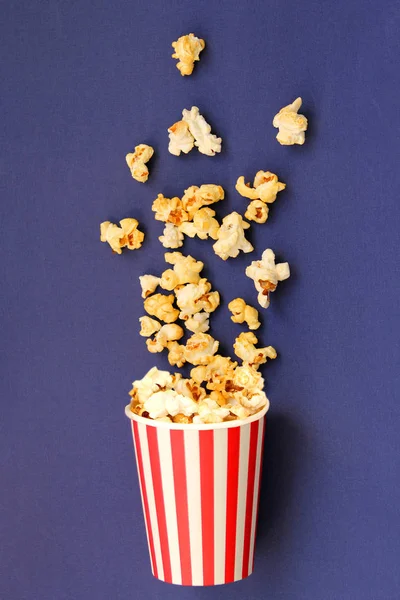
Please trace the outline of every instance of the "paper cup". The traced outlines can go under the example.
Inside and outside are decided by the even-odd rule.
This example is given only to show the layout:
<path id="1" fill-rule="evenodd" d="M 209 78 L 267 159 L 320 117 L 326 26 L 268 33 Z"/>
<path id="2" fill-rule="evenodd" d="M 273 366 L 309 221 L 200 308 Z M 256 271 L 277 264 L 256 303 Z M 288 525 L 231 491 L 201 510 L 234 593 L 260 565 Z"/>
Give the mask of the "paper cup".
<path id="1" fill-rule="evenodd" d="M 125 411 L 131 422 L 152 571 L 155 577 L 166 582 L 180 585 L 199 586 L 223 584 L 243 579 L 252 573 L 261 475 L 266 406 L 262 411 L 246 419 L 207 425 L 185 425 L 151 420 L 133 414 L 127 405 Z"/>

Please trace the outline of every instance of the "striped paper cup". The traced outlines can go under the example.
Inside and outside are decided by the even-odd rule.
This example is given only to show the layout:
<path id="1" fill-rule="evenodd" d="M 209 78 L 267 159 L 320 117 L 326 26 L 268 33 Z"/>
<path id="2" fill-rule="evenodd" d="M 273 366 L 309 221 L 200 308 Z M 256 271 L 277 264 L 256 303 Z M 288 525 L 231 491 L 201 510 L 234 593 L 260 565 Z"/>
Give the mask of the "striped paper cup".
<path id="1" fill-rule="evenodd" d="M 253 570 L 255 540 L 262 462 L 266 407 L 255 415 L 246 419 L 207 425 L 186 425 L 151 420 L 133 414 L 127 406 L 125 411 L 131 422 L 152 571 L 155 577 L 165 582 L 182 585 L 199 586 L 222 584 L 240 580 L 251 574 Z"/>

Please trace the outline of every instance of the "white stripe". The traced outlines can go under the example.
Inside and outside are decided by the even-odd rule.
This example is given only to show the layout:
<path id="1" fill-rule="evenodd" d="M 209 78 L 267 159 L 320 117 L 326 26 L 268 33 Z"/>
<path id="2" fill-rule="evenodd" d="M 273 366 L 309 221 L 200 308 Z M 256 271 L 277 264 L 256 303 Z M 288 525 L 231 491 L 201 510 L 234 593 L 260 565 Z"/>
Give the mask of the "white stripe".
<path id="1" fill-rule="evenodd" d="M 192 585 L 203 585 L 202 535 L 201 501 L 200 468 L 199 431 L 189 430 L 184 430 L 185 456 L 188 500 L 190 549 L 191 553 Z"/>
<path id="2" fill-rule="evenodd" d="M 143 493 L 139 471 L 139 466 L 137 454 L 137 449 L 135 441 L 134 432 L 133 421 L 131 421 L 133 441 L 135 450 L 135 455 L 139 485 L 142 503 L 144 522 L 145 520 L 145 526 L 148 545 L 149 550 L 149 554 L 152 572 L 154 576 L 154 570 L 152 562 L 151 552 L 150 550 L 149 533 L 145 513 L 145 509 Z"/>
<path id="3" fill-rule="evenodd" d="M 252 565 L 253 561 L 255 540 L 257 511 L 258 491 L 259 484 L 261 475 L 260 471 L 261 461 L 261 453 L 262 443 L 264 431 L 265 421 L 265 416 L 259 420 L 258 429 L 258 438 L 257 445 L 256 464 L 254 486 L 254 494 L 252 512 L 251 537 L 250 538 L 249 567 L 249 576 L 252 572 Z"/>
<path id="4" fill-rule="evenodd" d="M 236 535 L 235 567 L 234 576 L 234 581 L 242 579 L 242 569 L 244 542 L 244 532 L 246 512 L 246 500 L 247 494 L 248 472 L 249 451 L 250 439 L 250 424 L 240 426 L 240 451 L 239 464 L 238 487 L 238 501 L 237 512 Z"/>
<path id="5" fill-rule="evenodd" d="M 146 432 L 147 426 L 142 423 L 138 423 L 139 436 L 142 453 L 143 466 L 145 482 L 149 507 L 149 512 L 151 524 L 151 528 L 153 533 L 153 539 L 156 563 L 158 572 L 158 578 L 164 579 L 164 575 L 158 526 L 156 509 L 150 463 L 148 444 Z"/>
<path id="6" fill-rule="evenodd" d="M 214 430 L 214 550 L 215 554 L 214 563 L 215 584 L 221 584 L 225 582 L 225 562 L 226 556 L 225 552 L 226 534 L 226 506 L 227 484 L 227 429 Z"/>
<path id="7" fill-rule="evenodd" d="M 173 469 L 170 433 L 169 429 L 165 428 L 158 428 L 157 433 L 161 474 L 165 509 L 167 532 L 168 537 L 169 553 L 171 565 L 172 583 L 182 585 L 182 579 L 177 519 Z"/>

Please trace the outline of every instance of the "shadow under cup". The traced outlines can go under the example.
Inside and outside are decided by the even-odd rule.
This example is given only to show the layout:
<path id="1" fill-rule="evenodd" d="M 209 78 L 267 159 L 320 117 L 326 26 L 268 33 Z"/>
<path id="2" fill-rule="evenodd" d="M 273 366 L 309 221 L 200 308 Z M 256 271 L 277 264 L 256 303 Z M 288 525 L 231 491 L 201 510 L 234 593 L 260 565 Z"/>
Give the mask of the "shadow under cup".
<path id="1" fill-rule="evenodd" d="M 156 578 L 169 583 L 192 586 L 216 585 L 241 580 L 252 573 L 253 566 L 266 414 L 268 406 L 247 419 L 206 425 L 170 423 L 143 418 L 131 412 L 128 405 L 125 411 L 131 422 L 152 572 Z"/>

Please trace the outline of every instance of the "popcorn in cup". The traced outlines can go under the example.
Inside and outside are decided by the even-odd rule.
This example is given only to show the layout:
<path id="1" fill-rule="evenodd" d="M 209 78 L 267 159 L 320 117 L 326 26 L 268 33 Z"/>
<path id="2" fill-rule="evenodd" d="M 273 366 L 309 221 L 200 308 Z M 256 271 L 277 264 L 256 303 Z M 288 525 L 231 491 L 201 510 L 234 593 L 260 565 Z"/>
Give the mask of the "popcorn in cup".
<path id="1" fill-rule="evenodd" d="M 243 579 L 252 573 L 253 567 L 266 415 L 269 403 L 258 412 L 244 419 L 208 424 L 185 424 L 150 419 L 133 413 L 128 405 L 125 411 L 131 423 L 152 572 L 156 578 L 169 583 L 191 586 L 204 586 L 228 583 Z"/>

